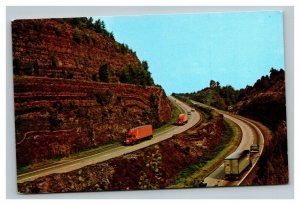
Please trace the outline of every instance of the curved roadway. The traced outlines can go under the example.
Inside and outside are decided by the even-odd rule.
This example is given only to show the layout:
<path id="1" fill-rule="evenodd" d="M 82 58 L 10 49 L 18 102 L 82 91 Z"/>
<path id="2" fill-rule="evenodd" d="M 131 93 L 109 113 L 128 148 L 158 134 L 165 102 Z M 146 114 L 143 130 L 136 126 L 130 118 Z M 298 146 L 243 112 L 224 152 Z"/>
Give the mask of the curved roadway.
<path id="1" fill-rule="evenodd" d="M 193 112 L 189 115 L 189 119 L 188 123 L 182 126 L 176 126 L 172 125 L 157 133 L 155 133 L 153 139 L 144 141 L 139 144 L 131 146 L 124 146 L 120 145 L 108 150 L 105 150 L 98 153 L 87 156 L 77 159 L 69 160 L 65 162 L 59 162 L 40 169 L 21 174 L 17 176 L 17 182 L 22 183 L 27 181 L 31 181 L 39 177 L 49 175 L 55 173 L 63 173 L 78 169 L 85 166 L 101 162 L 126 154 L 133 152 L 151 145 L 167 139 L 172 137 L 173 135 L 181 133 L 195 125 L 200 119 L 200 114 L 197 112 Z M 168 97 L 173 103 L 181 108 L 185 112 L 186 112 L 192 109 L 187 105 L 172 97 Z"/>
<path id="2" fill-rule="evenodd" d="M 247 171 L 243 172 L 239 179 L 234 181 L 229 181 L 224 179 L 225 174 L 224 173 L 224 165 L 223 163 L 208 176 L 204 180 L 208 187 L 213 186 L 239 186 L 252 170 L 256 164 L 262 152 L 264 144 L 264 138 L 262 133 L 259 128 L 255 125 L 247 118 L 235 115 L 229 114 L 227 112 L 219 110 L 195 101 L 191 101 L 194 103 L 202 106 L 211 108 L 220 113 L 226 118 L 234 122 L 241 128 L 242 136 L 241 142 L 235 151 L 242 150 L 249 150 L 251 144 L 256 143 L 259 145 L 259 153 L 253 154 L 252 152 L 251 155 L 252 167 Z"/>

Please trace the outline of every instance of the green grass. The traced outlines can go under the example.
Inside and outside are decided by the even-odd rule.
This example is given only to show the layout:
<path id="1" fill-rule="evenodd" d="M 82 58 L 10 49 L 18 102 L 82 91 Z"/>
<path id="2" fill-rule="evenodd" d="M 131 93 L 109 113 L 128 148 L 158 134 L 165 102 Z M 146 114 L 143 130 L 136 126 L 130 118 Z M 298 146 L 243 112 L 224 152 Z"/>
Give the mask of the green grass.
<path id="1" fill-rule="evenodd" d="M 28 170 L 32 169 L 32 165 L 30 164 L 31 165 L 24 166 L 17 168 L 17 173 L 22 173 L 27 171 Z"/>
<path id="2" fill-rule="evenodd" d="M 199 160 L 194 164 L 179 173 L 179 174 L 176 178 L 175 182 L 167 188 L 180 188 L 197 187 L 197 183 L 203 180 L 209 172 L 213 170 L 214 167 L 222 162 L 223 158 L 233 149 L 236 147 L 240 140 L 239 137 L 239 131 L 236 125 L 231 121 L 224 119 L 225 127 L 225 131 L 224 136 L 221 143 L 213 149 L 209 151 Z"/>

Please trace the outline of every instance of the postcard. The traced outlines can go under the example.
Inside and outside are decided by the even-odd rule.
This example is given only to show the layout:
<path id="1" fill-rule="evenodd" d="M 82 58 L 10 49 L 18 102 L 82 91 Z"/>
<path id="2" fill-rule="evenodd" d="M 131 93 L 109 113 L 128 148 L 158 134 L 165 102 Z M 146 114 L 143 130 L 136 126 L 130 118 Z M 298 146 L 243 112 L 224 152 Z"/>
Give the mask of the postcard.
<path id="1" fill-rule="evenodd" d="M 71 18 L 29 19 L 18 19 L 11 22 L 12 34 L 16 156 L 17 160 L 17 180 L 18 192 L 24 194 L 41 193 L 90 192 L 124 190 L 140 190 L 270 185 L 287 184 L 289 179 L 288 169 L 283 28 L 283 16 L 281 11 L 259 11 L 255 12 L 231 12 L 128 16 L 99 16 Z"/>

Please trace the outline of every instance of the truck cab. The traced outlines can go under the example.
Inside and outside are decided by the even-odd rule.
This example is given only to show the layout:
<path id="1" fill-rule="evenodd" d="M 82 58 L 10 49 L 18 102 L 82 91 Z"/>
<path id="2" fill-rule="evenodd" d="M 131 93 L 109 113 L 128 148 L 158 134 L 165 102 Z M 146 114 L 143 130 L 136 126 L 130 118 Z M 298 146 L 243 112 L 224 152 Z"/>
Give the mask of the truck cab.
<path id="1" fill-rule="evenodd" d="M 124 142 L 124 143 L 128 145 L 128 144 L 132 144 L 134 141 L 135 136 L 134 135 L 130 135 L 128 134 L 125 139 Z"/>

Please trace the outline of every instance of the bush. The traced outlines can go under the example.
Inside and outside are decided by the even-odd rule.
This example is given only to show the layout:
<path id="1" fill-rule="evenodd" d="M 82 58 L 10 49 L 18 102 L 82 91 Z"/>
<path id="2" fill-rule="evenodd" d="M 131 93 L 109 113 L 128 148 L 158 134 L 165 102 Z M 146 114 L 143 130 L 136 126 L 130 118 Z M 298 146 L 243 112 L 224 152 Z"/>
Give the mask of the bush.
<path id="1" fill-rule="evenodd" d="M 126 69 L 122 69 L 120 77 L 120 82 L 123 83 L 128 83 L 129 81 L 129 75 L 127 70 Z"/>
<path id="2" fill-rule="evenodd" d="M 92 76 L 92 80 L 95 81 L 97 81 L 97 74 L 93 74 Z"/>
<path id="3" fill-rule="evenodd" d="M 32 65 L 28 65 L 30 64 L 24 66 L 24 71 L 25 75 L 32 75 L 33 68 Z"/>
<path id="4" fill-rule="evenodd" d="M 80 44 L 81 42 L 81 37 L 78 29 L 76 28 L 74 31 L 73 38 L 76 43 Z"/>
<path id="5" fill-rule="evenodd" d="M 57 60 L 54 54 L 52 54 L 54 53 L 50 54 L 51 65 L 53 68 L 57 68 Z"/>
<path id="6" fill-rule="evenodd" d="M 112 101 L 113 94 L 111 93 L 113 92 L 107 91 L 103 92 L 99 92 L 94 94 L 94 96 L 95 96 L 98 103 L 103 106 L 109 105 Z"/>
<path id="7" fill-rule="evenodd" d="M 107 64 L 103 64 L 105 65 L 100 66 L 99 71 L 99 80 L 102 82 L 107 82 L 108 84 L 109 80 L 109 68 Z"/>
<path id="8" fill-rule="evenodd" d="M 90 43 L 91 39 L 91 38 L 90 34 L 86 34 L 85 37 L 87 42 Z"/>
<path id="9" fill-rule="evenodd" d="M 19 75 L 20 73 L 21 65 L 21 61 L 19 57 L 17 57 L 13 59 L 13 72 L 15 75 Z"/>
<path id="10" fill-rule="evenodd" d="M 39 69 L 38 60 L 36 60 L 33 66 L 35 76 L 36 75 L 40 74 L 39 73 Z"/>

